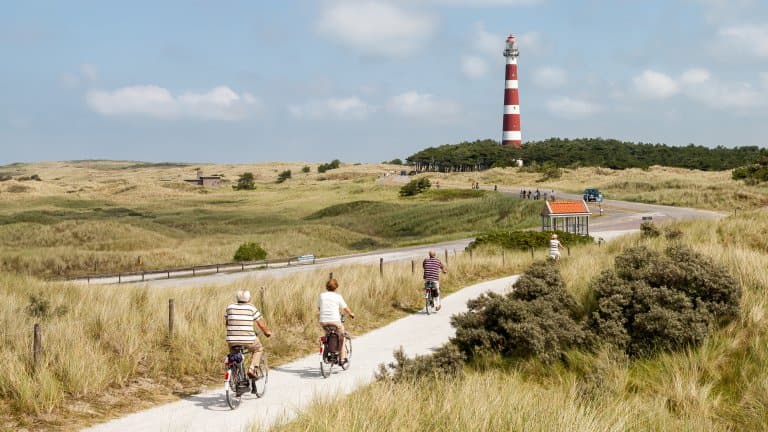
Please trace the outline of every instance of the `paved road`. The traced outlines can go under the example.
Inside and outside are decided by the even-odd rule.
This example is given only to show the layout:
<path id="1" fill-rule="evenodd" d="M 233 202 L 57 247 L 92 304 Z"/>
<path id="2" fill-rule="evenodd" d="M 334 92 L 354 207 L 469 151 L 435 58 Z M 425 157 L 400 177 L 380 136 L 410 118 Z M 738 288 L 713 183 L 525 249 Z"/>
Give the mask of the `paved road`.
<path id="1" fill-rule="evenodd" d="M 192 277 L 169 279 L 158 279 L 142 283 L 153 287 L 174 286 L 189 287 L 207 285 L 221 285 L 228 284 L 240 279 L 250 277 L 255 274 L 280 276 L 327 267 L 356 264 L 375 264 L 383 257 L 384 263 L 423 258 L 429 250 L 462 251 L 473 239 L 462 239 L 427 245 L 375 251 L 365 253 L 317 259 L 314 265 L 297 265 L 242 272 L 212 273 Z M 605 200 L 602 206 L 604 211 L 601 217 L 596 203 L 589 203 L 593 216 L 590 222 L 590 233 L 595 237 L 601 237 L 606 241 L 625 233 L 638 230 L 643 217 L 651 217 L 653 221 L 661 223 L 673 220 L 700 218 L 723 218 L 723 213 L 698 209 L 629 202 L 614 200 Z M 581 199 L 581 195 L 576 195 L 556 192 L 557 199 Z M 499 191 L 517 196 L 518 188 L 501 187 Z M 103 283 L 115 283 L 117 280 L 104 280 Z"/>
<path id="2" fill-rule="evenodd" d="M 402 345 L 408 355 L 427 354 L 447 341 L 455 333 L 449 322 L 450 316 L 466 310 L 466 301 L 486 291 L 506 292 L 518 277 L 512 276 L 470 286 L 444 298 L 442 310 L 435 315 L 414 314 L 358 337 L 354 337 L 352 363 L 348 371 L 336 371 L 327 380 L 319 376 L 319 355 L 315 354 L 270 370 L 267 393 L 263 399 L 250 398 L 244 401 L 236 411 L 231 411 L 226 405 L 223 388 L 203 393 L 178 401 L 143 411 L 87 429 L 92 432 L 123 431 L 246 431 L 250 425 L 259 424 L 265 428 L 273 425 L 279 420 L 293 417 L 312 402 L 315 397 L 331 396 L 350 393 L 356 389 L 373 381 L 375 371 L 380 363 L 391 361 L 393 351 Z"/>

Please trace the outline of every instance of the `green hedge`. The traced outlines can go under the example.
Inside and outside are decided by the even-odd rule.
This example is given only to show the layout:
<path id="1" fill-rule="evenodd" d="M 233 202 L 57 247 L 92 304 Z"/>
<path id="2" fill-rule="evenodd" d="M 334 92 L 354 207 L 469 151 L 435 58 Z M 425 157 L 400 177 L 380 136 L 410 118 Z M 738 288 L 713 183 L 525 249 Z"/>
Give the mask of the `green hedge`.
<path id="1" fill-rule="evenodd" d="M 552 232 L 528 231 L 506 230 L 495 230 L 480 235 L 467 247 L 467 251 L 483 245 L 495 245 L 510 249 L 528 250 L 531 247 L 548 247 Z M 563 245 L 587 244 L 594 242 L 593 237 L 580 235 L 559 231 L 555 231 L 558 235 L 559 239 Z"/>

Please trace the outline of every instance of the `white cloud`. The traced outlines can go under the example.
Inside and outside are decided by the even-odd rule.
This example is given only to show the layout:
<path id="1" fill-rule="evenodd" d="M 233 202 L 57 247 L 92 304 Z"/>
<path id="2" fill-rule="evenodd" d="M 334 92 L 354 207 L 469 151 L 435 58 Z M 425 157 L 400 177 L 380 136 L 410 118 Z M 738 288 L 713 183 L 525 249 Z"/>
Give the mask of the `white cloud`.
<path id="1" fill-rule="evenodd" d="M 296 118 L 323 119 L 331 117 L 336 118 L 360 120 L 365 118 L 376 109 L 357 97 L 348 97 L 346 98 L 332 98 L 310 101 L 300 105 L 293 105 L 288 108 L 289 112 Z"/>
<path id="2" fill-rule="evenodd" d="M 567 75 L 565 70 L 555 67 L 542 67 L 535 70 L 532 77 L 533 83 L 540 87 L 547 88 L 556 88 L 561 87 L 567 83 Z"/>
<path id="3" fill-rule="evenodd" d="M 748 25 L 750 24 L 727 27 L 719 30 L 719 34 L 725 44 L 735 50 L 741 51 L 757 57 L 768 57 L 768 25 Z"/>
<path id="4" fill-rule="evenodd" d="M 703 83 L 691 85 L 686 88 L 686 93 L 690 98 L 699 102 L 713 109 L 719 109 L 748 110 L 768 106 L 768 92 L 764 89 L 758 89 L 748 83 L 726 83 L 715 80 L 711 80 Z"/>
<path id="5" fill-rule="evenodd" d="M 680 91 L 680 86 L 674 79 L 662 73 L 650 70 L 647 70 L 633 78 L 635 91 L 641 98 L 648 99 L 664 99 L 672 96 Z"/>
<path id="6" fill-rule="evenodd" d="M 216 87 L 205 93 L 199 93 L 187 92 L 175 97 L 168 89 L 153 85 L 141 85 L 119 88 L 113 91 L 93 90 L 86 93 L 86 102 L 91 109 L 103 115 L 112 116 L 145 116 L 162 119 L 185 118 L 192 118 L 233 121 L 245 118 L 250 113 L 258 109 L 260 104 L 256 97 L 248 93 L 238 94 L 226 86 Z"/>
<path id="7" fill-rule="evenodd" d="M 418 51 L 429 39 L 436 29 L 437 21 L 433 16 L 407 10 L 393 4 L 377 0 L 347 1 L 330 3 L 322 12 L 316 27 L 320 34 L 368 56 L 404 57 Z"/>
<path id="8" fill-rule="evenodd" d="M 568 97 L 564 97 L 549 101 L 546 106 L 551 113 L 558 116 L 566 118 L 579 118 L 588 117 L 602 111 L 602 107 L 594 103 L 584 100 L 578 100 Z"/>
<path id="9" fill-rule="evenodd" d="M 412 90 L 390 98 L 388 105 L 388 109 L 392 112 L 409 117 L 426 117 L 438 119 L 445 117 L 450 117 L 456 115 L 462 110 L 458 103 L 448 100 L 437 99 L 433 95 L 425 93 L 419 93 Z"/>
<path id="10" fill-rule="evenodd" d="M 694 85 L 703 83 L 707 81 L 711 78 L 711 74 L 708 70 L 701 68 L 694 68 L 686 71 L 681 75 L 680 80 L 682 84 L 687 85 Z"/>
<path id="11" fill-rule="evenodd" d="M 461 65 L 462 71 L 468 78 L 473 79 L 477 79 L 485 77 L 487 75 L 489 68 L 488 63 L 483 59 L 479 57 L 475 56 L 464 56 L 461 60 Z"/>

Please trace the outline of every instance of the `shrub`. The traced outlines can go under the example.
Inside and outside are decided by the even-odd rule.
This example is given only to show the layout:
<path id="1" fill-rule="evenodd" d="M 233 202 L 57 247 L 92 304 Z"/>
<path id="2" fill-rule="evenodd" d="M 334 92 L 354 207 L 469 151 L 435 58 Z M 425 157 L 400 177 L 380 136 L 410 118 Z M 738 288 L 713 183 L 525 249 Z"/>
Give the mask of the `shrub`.
<path id="1" fill-rule="evenodd" d="M 661 231 L 653 222 L 647 221 L 641 223 L 640 229 L 641 233 L 641 237 L 646 238 L 653 238 L 661 236 Z"/>
<path id="2" fill-rule="evenodd" d="M 276 182 L 278 183 L 282 183 L 291 178 L 292 174 L 291 170 L 285 170 L 279 174 Z"/>
<path id="3" fill-rule="evenodd" d="M 237 185 L 232 187 L 236 190 L 251 190 L 255 189 L 254 175 L 250 172 L 245 172 L 238 177 Z"/>
<path id="4" fill-rule="evenodd" d="M 413 358 L 408 358 L 405 354 L 402 347 L 394 352 L 395 362 L 385 365 L 381 363 L 375 375 L 377 380 L 384 381 L 390 380 L 395 382 L 412 381 L 422 378 L 440 378 L 455 377 L 463 374 L 464 356 L 455 345 L 449 343 L 444 345 L 429 355 L 418 355 Z"/>
<path id="5" fill-rule="evenodd" d="M 234 261 L 253 261 L 266 259 L 267 253 L 258 243 L 252 242 L 241 244 L 234 255 Z"/>
<path id="6" fill-rule="evenodd" d="M 542 177 L 537 180 L 537 182 L 542 182 L 553 179 L 559 179 L 562 175 L 562 171 L 552 162 L 546 162 L 538 168 L 538 172 L 542 174 Z"/>
<path id="7" fill-rule="evenodd" d="M 54 308 L 49 300 L 40 295 L 32 294 L 29 297 L 29 303 L 26 309 L 27 313 L 30 317 L 45 319 L 64 316 L 68 312 L 68 308 L 64 304 Z"/>
<path id="8" fill-rule="evenodd" d="M 565 350 L 582 345 L 586 339 L 586 334 L 578 319 L 578 309 L 576 301 L 565 289 L 564 283 L 557 267 L 548 262 L 536 262 L 523 274 L 515 285 L 515 290 L 505 295 L 486 293 L 468 302 L 468 312 L 453 316 L 451 320 L 457 334 L 451 341 L 468 357 L 484 353 L 499 353 L 506 356 L 522 358 L 536 356 L 547 362 L 557 360 Z"/>
<path id="9" fill-rule="evenodd" d="M 676 227 L 670 226 L 666 226 L 663 230 L 663 234 L 666 240 L 677 240 L 681 238 L 683 234 L 682 230 Z"/>
<path id="10" fill-rule="evenodd" d="M 544 247 L 548 247 L 552 232 L 528 231 L 502 230 L 493 230 L 477 236 L 475 240 L 468 245 L 467 250 L 471 250 L 479 246 L 486 245 L 497 245 L 509 249 L 526 250 L 532 247 L 537 248 Z M 559 240 L 565 245 L 586 244 L 593 243 L 594 239 L 590 236 L 586 236 L 559 231 L 555 231 L 558 235 Z"/>
<path id="11" fill-rule="evenodd" d="M 304 166 L 303 168 L 302 166 L 301 172 L 304 173 L 309 173 L 310 171 L 310 167 L 308 166 Z"/>
<path id="12" fill-rule="evenodd" d="M 417 179 L 412 180 L 401 188 L 399 194 L 401 197 L 412 196 L 419 194 L 427 190 L 431 187 L 431 182 L 426 178 L 421 178 Z"/>
<path id="13" fill-rule="evenodd" d="M 615 258 L 615 271 L 604 271 L 592 284 L 596 305 L 589 318 L 588 326 L 595 338 L 615 346 L 634 356 L 647 356 L 659 351 L 674 350 L 697 345 L 706 337 L 714 326 L 729 322 L 738 316 L 741 288 L 722 265 L 681 245 L 669 246 L 663 255 L 642 246 L 628 249 Z"/>
<path id="14" fill-rule="evenodd" d="M 335 159 L 329 163 L 320 164 L 318 167 L 318 173 L 323 173 L 329 170 L 336 169 L 340 167 L 340 161 L 337 159 Z"/>
<path id="15" fill-rule="evenodd" d="M 403 161 L 401 159 L 397 158 L 389 161 L 385 161 L 382 163 L 386 164 L 399 165 L 403 165 Z"/>

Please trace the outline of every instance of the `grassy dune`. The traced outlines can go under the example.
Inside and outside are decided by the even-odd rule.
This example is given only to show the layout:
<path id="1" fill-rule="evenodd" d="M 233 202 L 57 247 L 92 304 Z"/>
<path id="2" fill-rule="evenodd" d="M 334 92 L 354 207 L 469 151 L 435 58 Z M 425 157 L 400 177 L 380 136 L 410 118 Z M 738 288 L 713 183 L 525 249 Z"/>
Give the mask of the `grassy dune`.
<path id="1" fill-rule="evenodd" d="M 617 170 L 602 168 L 593 168 L 563 169 L 562 178 L 540 182 L 541 174 L 521 172 L 516 168 L 496 168 L 481 172 L 471 173 L 430 173 L 428 176 L 446 186 L 458 186 L 469 187 L 471 182 L 478 181 L 485 187 L 494 185 L 514 187 L 539 188 L 543 190 L 552 189 L 580 194 L 588 187 L 598 187 L 607 199 L 616 199 L 658 204 L 730 211 L 754 209 L 768 205 L 768 184 L 747 186 L 743 182 L 732 180 L 730 171 L 711 172 L 654 166 L 646 170 L 637 169 Z"/>
<path id="2" fill-rule="evenodd" d="M 43 181 L 7 181 L 0 184 L 0 269 L 17 273 L 55 277 L 122 271 L 133 271 L 231 261 L 237 246 L 246 241 L 257 241 L 275 258 L 313 253 L 318 256 L 339 255 L 377 248 L 466 237 L 480 230 L 501 224 L 512 227 L 534 226 L 539 208 L 501 195 L 483 192 L 459 193 L 443 190 L 408 199 L 398 198 L 398 185 L 379 185 L 375 179 L 387 171 L 385 165 L 347 166 L 321 174 L 300 172 L 301 164 L 239 165 L 204 165 L 205 172 L 223 174 L 228 182 L 224 187 L 206 189 L 183 183 L 182 179 L 194 176 L 194 166 L 150 165 L 127 162 L 62 162 L 12 166 L 14 179 L 37 174 Z M 231 187 L 239 174 L 247 171 L 254 172 L 258 187 L 253 191 L 234 191 Z M 276 171 L 291 168 L 295 177 L 282 184 L 275 184 Z M 10 192 L 14 184 L 29 187 L 26 192 Z"/>
<path id="3" fill-rule="evenodd" d="M 677 353 L 662 354 L 650 359 L 634 361 L 610 352 L 591 354 L 572 352 L 563 363 L 551 367 L 534 360 L 514 362 L 491 358 L 468 366 L 466 377 L 451 381 L 436 382 L 429 380 L 400 384 L 376 383 L 341 400 L 318 401 L 298 419 L 277 429 L 281 431 L 350 430 L 441 430 L 454 431 L 477 430 L 502 431 L 513 430 L 558 431 L 762 431 L 768 429 L 768 286 L 768 250 L 762 234 L 768 230 L 768 213 L 758 211 L 731 217 L 721 221 L 695 221 L 680 226 L 685 232 L 683 242 L 725 264 L 744 288 L 741 319 L 716 333 L 700 347 Z M 612 263 L 612 258 L 622 249 L 639 241 L 659 250 L 667 244 L 664 239 L 643 240 L 635 236 L 586 252 L 577 253 L 561 262 L 562 273 L 572 293 L 583 302 L 590 301 L 588 285 L 590 278 Z"/>

